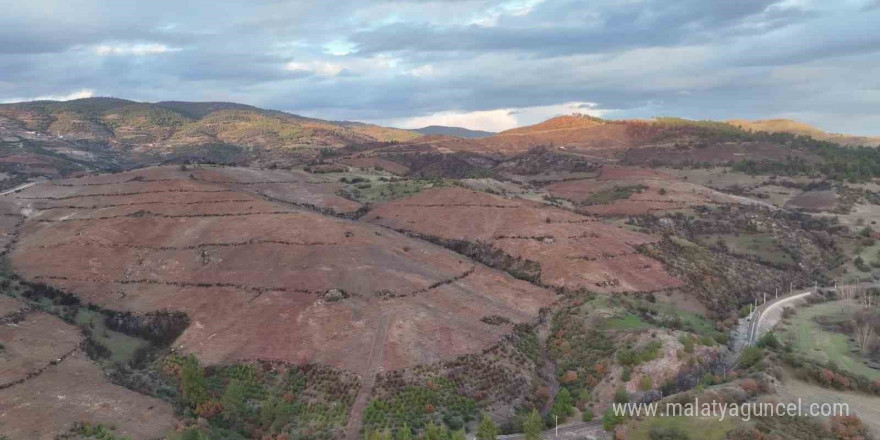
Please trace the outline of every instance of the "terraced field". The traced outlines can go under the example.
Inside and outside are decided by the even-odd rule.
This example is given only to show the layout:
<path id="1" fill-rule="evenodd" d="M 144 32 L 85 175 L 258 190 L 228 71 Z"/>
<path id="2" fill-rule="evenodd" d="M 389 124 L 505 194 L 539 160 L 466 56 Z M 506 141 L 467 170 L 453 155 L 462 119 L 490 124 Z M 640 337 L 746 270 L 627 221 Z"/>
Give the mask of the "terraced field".
<path id="1" fill-rule="evenodd" d="M 455 187 L 426 190 L 414 196 L 388 202 L 373 209 L 363 219 L 396 230 L 442 240 L 487 244 L 514 258 L 536 263 L 529 276 L 539 272 L 536 280 L 548 286 L 577 289 L 584 288 L 602 292 L 655 291 L 681 286 L 680 282 L 666 272 L 660 263 L 637 252 L 635 246 L 656 241 L 655 237 L 625 230 L 602 222 L 594 218 L 520 199 L 510 199 Z"/>
<path id="2" fill-rule="evenodd" d="M 204 362 L 214 363 L 253 358 L 324 364 L 364 374 L 368 355 L 383 315 L 390 317 L 381 368 L 396 369 L 454 357 L 486 348 L 508 331 L 510 326 L 492 326 L 479 321 L 486 315 L 500 315 L 515 323 L 529 321 L 556 297 L 553 293 L 461 257 L 445 249 L 372 225 L 339 217 L 361 206 L 332 194 L 333 183 L 313 179 L 302 173 L 216 168 L 185 171 L 167 167 L 32 186 L 13 197 L 19 211 L 28 213 L 11 258 L 14 269 L 26 279 L 47 283 L 75 293 L 86 301 L 119 311 L 180 310 L 189 314 L 192 324 L 176 343 L 177 349 L 197 354 Z"/>
<path id="3" fill-rule="evenodd" d="M 5 348 L 0 353 L 0 425 L 4 434 L 17 439 L 49 440 L 68 432 L 73 423 L 85 420 L 116 426 L 118 435 L 128 435 L 135 440 L 159 438 L 173 428 L 173 411 L 169 404 L 110 383 L 98 366 L 91 362 L 80 348 L 82 336 L 77 328 L 49 314 L 28 308 L 21 301 L 4 296 L 0 304 L 0 340 Z"/>

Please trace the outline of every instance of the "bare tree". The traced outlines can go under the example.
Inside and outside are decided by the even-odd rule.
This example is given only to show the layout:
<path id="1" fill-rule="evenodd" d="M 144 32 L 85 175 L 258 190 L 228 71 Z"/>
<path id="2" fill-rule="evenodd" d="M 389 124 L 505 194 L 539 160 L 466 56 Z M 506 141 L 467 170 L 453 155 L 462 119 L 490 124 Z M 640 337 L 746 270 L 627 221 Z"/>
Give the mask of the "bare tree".
<path id="1" fill-rule="evenodd" d="M 875 323 L 872 314 L 868 311 L 856 313 L 853 319 L 853 328 L 854 338 L 860 351 L 863 355 L 868 353 L 877 337 L 875 330 Z"/>
<path id="2" fill-rule="evenodd" d="M 877 295 L 871 290 L 866 290 L 862 293 L 860 302 L 863 307 L 867 309 L 870 309 L 877 306 Z"/>

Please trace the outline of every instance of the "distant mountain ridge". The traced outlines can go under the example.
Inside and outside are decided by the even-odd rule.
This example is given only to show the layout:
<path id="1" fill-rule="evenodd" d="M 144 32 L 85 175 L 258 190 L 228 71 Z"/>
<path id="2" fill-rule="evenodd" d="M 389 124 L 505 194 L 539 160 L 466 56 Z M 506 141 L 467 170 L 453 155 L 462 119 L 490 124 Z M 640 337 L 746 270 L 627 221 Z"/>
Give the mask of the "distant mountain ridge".
<path id="1" fill-rule="evenodd" d="M 434 135 L 453 136 L 463 138 L 480 138 L 492 136 L 498 133 L 487 131 L 466 129 L 461 127 L 447 126 L 432 125 L 413 130 L 411 130 L 426 135 Z"/>

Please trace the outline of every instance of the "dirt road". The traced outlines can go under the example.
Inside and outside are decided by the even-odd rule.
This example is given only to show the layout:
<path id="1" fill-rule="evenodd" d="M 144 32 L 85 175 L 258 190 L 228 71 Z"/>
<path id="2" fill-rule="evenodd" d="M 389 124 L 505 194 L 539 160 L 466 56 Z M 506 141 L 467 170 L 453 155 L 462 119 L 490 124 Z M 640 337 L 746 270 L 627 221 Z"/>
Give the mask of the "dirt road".
<path id="1" fill-rule="evenodd" d="M 386 336 L 389 323 L 389 319 L 387 315 L 380 316 L 376 335 L 374 339 L 369 358 L 369 366 L 367 371 L 362 379 L 362 386 L 353 404 L 346 429 L 346 440 L 357 440 L 360 436 L 360 429 L 362 424 L 363 414 L 375 383 L 376 376 L 381 367 Z"/>
<path id="2" fill-rule="evenodd" d="M 2 192 L 0 192 L 0 196 L 8 195 L 27 188 L 36 184 L 40 182 L 32 182 L 30 183 L 24 184 L 9 190 Z"/>

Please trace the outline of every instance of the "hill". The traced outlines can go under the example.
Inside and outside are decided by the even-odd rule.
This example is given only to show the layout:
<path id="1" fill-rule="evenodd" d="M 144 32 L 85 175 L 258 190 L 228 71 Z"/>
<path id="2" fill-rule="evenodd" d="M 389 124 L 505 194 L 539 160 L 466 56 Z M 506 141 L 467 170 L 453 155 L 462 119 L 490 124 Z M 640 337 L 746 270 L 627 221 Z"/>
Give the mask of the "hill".
<path id="1" fill-rule="evenodd" d="M 143 103 L 113 98 L 88 98 L 62 102 L 40 101 L 0 105 L 0 116 L 22 123 L 26 128 L 69 139 L 108 144 L 119 149 L 132 149 L 139 152 L 167 153 L 170 149 L 220 144 L 247 148 L 284 149 L 339 147 L 356 143 L 405 141 L 420 136 L 414 132 L 365 124 L 340 123 L 309 118 L 278 111 L 262 109 L 248 105 L 222 102 L 206 102 L 202 103 L 169 101 L 156 103 Z"/>
<path id="2" fill-rule="evenodd" d="M 747 130 L 776 133 L 780 132 L 808 136 L 821 140 L 837 143 L 843 145 L 868 146 L 880 146 L 880 137 L 871 137 L 832 133 L 825 132 L 818 128 L 805 123 L 789 119 L 747 120 L 738 119 L 727 121 L 732 125 Z"/>
<path id="3" fill-rule="evenodd" d="M 433 125 L 413 130 L 424 135 L 434 135 L 451 136 L 463 138 L 480 138 L 487 137 L 497 134 L 493 132 L 478 130 L 472 130 L 460 127 L 459 127 Z"/>

